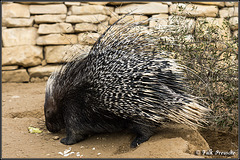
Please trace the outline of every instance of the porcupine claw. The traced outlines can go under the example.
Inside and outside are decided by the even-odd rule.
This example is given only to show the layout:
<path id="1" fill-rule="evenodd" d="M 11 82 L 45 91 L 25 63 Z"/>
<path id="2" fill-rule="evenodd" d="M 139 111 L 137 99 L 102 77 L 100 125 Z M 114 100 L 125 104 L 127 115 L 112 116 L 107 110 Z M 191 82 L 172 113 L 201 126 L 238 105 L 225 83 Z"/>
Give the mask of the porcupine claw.
<path id="1" fill-rule="evenodd" d="M 141 144 L 142 143 L 147 141 L 151 136 L 139 135 L 132 141 L 132 142 L 130 146 L 131 148 L 135 148 Z"/>

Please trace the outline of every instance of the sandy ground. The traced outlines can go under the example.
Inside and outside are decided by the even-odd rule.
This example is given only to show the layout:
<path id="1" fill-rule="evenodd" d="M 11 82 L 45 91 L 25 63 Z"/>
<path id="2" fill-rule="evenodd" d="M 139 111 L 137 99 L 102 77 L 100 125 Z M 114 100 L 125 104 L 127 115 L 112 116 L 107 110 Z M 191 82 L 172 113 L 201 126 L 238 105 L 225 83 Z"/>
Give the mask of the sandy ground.
<path id="1" fill-rule="evenodd" d="M 57 137 L 62 138 L 66 135 L 64 132 L 54 134 L 47 131 L 47 130 L 44 124 L 44 116 L 43 109 L 44 99 L 45 83 L 23 83 L 19 84 L 13 83 L 4 83 L 2 86 L 2 157 L 5 158 L 83 158 L 199 158 L 203 156 L 194 154 L 197 149 L 199 151 L 211 149 L 208 144 L 199 132 L 191 130 L 181 125 L 172 124 L 162 127 L 157 134 L 150 138 L 150 140 L 142 144 L 135 149 L 130 149 L 130 143 L 134 136 L 133 134 L 127 131 L 123 131 L 118 133 L 109 133 L 94 135 L 83 141 L 70 146 L 62 145 Z M 40 128 L 43 132 L 38 134 L 32 134 L 27 131 L 29 126 Z M 60 153 L 64 153 L 68 148 L 72 149 L 65 156 Z M 235 140 L 234 138 L 230 138 L 229 143 Z M 220 146 L 224 145 L 220 143 Z"/>

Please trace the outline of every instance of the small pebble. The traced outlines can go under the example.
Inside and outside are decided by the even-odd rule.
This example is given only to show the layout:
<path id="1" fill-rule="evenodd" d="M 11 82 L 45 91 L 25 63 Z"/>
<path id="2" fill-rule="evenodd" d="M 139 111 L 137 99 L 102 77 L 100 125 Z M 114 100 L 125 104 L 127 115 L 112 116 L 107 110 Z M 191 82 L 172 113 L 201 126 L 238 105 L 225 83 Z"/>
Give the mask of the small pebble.
<path id="1" fill-rule="evenodd" d="M 92 148 L 92 150 L 95 150 L 95 148 Z"/>
<path id="2" fill-rule="evenodd" d="M 66 154 L 70 152 L 71 151 L 71 147 L 68 148 L 70 149 L 65 149 L 64 152 L 64 154 Z"/>
<path id="3" fill-rule="evenodd" d="M 65 157 L 68 156 L 72 154 L 74 154 L 74 152 L 72 152 L 64 154 Z"/>
<path id="4" fill-rule="evenodd" d="M 10 98 L 20 98 L 20 96 L 13 96 Z"/>
<path id="5" fill-rule="evenodd" d="M 85 147 L 83 146 L 80 147 L 81 149 Z"/>
<path id="6" fill-rule="evenodd" d="M 59 136 L 54 136 L 53 139 L 55 140 L 59 140 Z"/>
<path id="7" fill-rule="evenodd" d="M 51 154 L 46 154 L 48 156 Z"/>
<path id="8" fill-rule="evenodd" d="M 102 154 L 101 153 L 97 153 L 98 156 Z"/>
<path id="9" fill-rule="evenodd" d="M 58 152 L 58 154 L 65 156 L 65 157 L 70 155 L 75 153 L 73 152 L 69 152 L 71 151 L 71 147 L 68 148 L 70 149 L 65 149 L 63 153 L 62 152 Z"/>
<path id="10" fill-rule="evenodd" d="M 65 155 L 61 152 L 58 152 L 58 154 L 63 155 Z"/>

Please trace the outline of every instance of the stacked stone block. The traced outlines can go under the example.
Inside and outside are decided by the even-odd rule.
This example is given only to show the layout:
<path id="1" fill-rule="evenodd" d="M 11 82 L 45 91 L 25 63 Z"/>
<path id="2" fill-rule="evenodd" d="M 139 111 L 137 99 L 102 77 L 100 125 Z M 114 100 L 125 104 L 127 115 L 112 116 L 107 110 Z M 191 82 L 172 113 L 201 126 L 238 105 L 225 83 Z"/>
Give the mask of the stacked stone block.
<path id="1" fill-rule="evenodd" d="M 3 2 L 2 8 L 2 82 L 36 82 L 46 80 L 56 67 L 67 61 L 71 56 L 77 53 L 85 57 L 96 40 L 107 27 L 115 22 L 119 18 L 130 12 L 133 14 L 126 17 L 135 21 L 141 21 L 153 17 L 153 19 L 145 23 L 146 26 L 153 27 L 160 23 L 163 26 L 171 25 L 171 18 L 173 13 L 180 13 L 176 6 L 186 7 L 182 14 L 189 16 L 189 13 L 194 16 L 186 19 L 189 29 L 189 38 L 191 38 L 193 33 L 196 28 L 196 22 L 204 18 L 208 21 L 212 22 L 216 25 L 222 25 L 224 18 L 228 20 L 231 26 L 223 32 L 231 36 L 238 36 L 238 2 L 193 2 L 190 4 L 170 2 Z"/>

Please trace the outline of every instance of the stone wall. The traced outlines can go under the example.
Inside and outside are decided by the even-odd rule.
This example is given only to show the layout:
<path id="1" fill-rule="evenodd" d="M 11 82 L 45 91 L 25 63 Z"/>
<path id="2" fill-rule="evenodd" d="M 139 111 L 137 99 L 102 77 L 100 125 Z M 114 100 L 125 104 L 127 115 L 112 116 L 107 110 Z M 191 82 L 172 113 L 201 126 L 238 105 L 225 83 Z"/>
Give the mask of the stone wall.
<path id="1" fill-rule="evenodd" d="M 115 22 L 117 18 L 131 11 L 133 11 L 135 21 L 143 20 L 150 17 L 159 18 L 164 26 L 170 24 L 169 20 L 173 12 L 177 12 L 176 5 L 186 5 L 172 2 L 84 2 L 3 2 L 2 7 L 2 66 L 2 82 L 36 82 L 46 80 L 59 64 L 65 62 L 68 57 L 73 54 L 78 53 L 83 55 L 83 58 L 87 54 L 94 42 L 107 27 Z M 193 30 L 195 27 L 195 21 L 202 17 L 207 17 L 211 20 L 216 20 L 220 26 L 224 18 L 228 18 L 231 25 L 229 32 L 232 37 L 238 35 L 238 2 L 193 2 L 187 6 L 185 12 L 187 15 L 187 11 L 198 18 L 191 18 Z M 151 21 L 145 25 L 154 26 L 156 22 Z M 192 6 L 196 6 L 196 10 L 191 10 Z"/>

